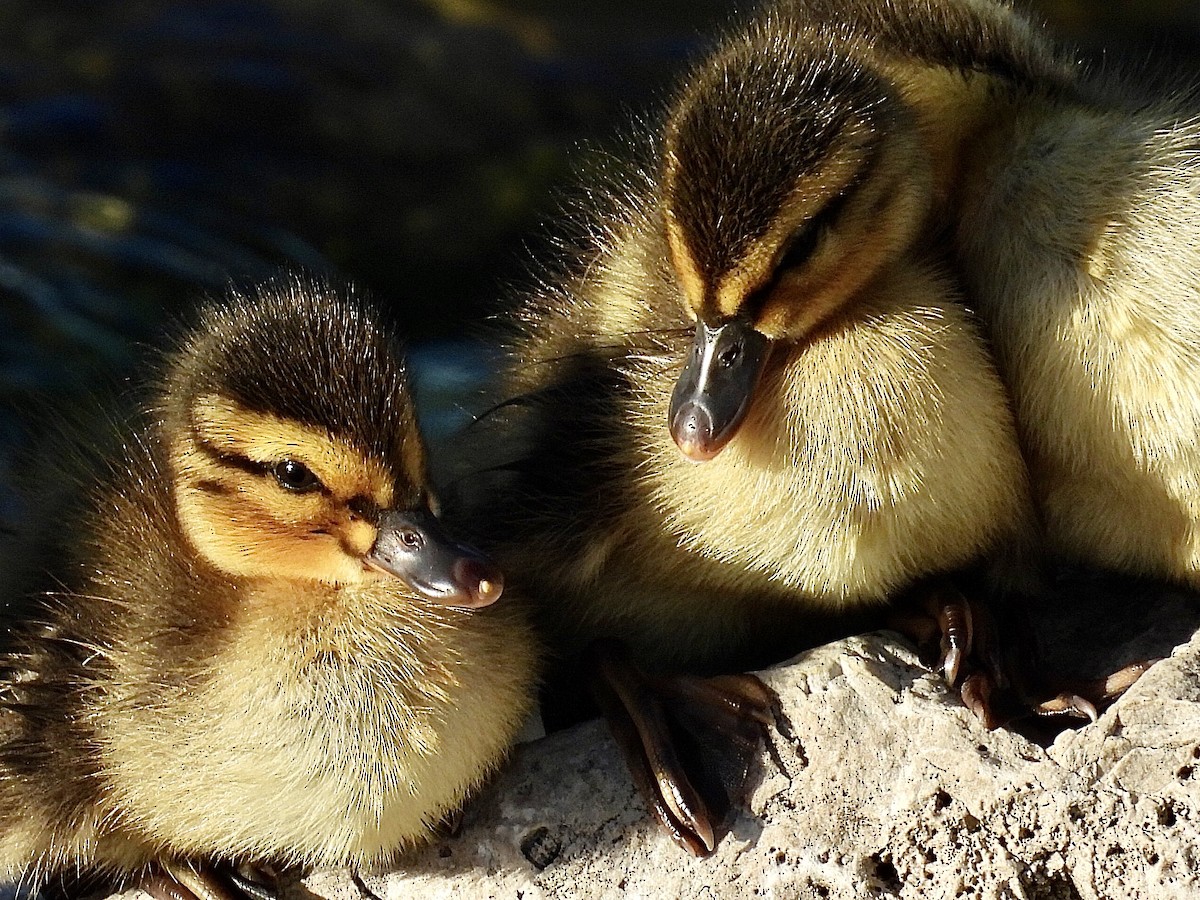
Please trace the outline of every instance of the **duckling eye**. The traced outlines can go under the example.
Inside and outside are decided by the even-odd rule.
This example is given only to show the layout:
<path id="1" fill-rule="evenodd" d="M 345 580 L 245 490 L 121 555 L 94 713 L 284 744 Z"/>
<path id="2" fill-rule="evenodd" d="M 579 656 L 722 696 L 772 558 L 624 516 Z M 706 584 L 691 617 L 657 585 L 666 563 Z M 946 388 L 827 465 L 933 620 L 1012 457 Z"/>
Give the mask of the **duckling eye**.
<path id="1" fill-rule="evenodd" d="M 742 345 L 740 341 L 733 344 L 719 353 L 717 357 L 719 362 L 723 367 L 728 368 L 734 366 L 742 354 Z"/>
<path id="2" fill-rule="evenodd" d="M 307 492 L 319 488 L 321 483 L 310 469 L 298 461 L 286 458 L 275 465 L 272 472 L 281 487 L 294 492 Z"/>
<path id="3" fill-rule="evenodd" d="M 849 196 L 854 188 L 851 186 L 832 198 L 821 210 L 797 231 L 777 267 L 777 272 L 793 268 L 797 268 L 806 263 L 813 254 L 823 234 L 830 229 L 845 207 Z"/>
<path id="4" fill-rule="evenodd" d="M 807 262 L 815 250 L 825 224 L 815 220 L 810 222 L 798 232 L 783 256 L 777 268 L 780 272 L 799 267 Z"/>
<path id="5" fill-rule="evenodd" d="M 399 532 L 400 541 L 408 548 L 413 550 L 420 549 L 423 545 L 424 541 L 422 535 L 417 531 L 410 529 L 405 529 Z"/>

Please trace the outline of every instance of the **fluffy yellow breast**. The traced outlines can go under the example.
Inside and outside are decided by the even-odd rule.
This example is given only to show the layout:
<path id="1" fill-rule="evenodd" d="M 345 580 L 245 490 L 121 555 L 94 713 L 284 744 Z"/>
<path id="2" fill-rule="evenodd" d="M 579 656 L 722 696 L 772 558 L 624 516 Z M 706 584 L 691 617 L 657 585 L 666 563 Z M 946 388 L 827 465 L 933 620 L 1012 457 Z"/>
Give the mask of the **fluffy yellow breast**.
<path id="1" fill-rule="evenodd" d="M 810 343 L 777 348 L 743 428 L 718 457 L 697 465 L 683 459 L 662 426 L 672 367 L 641 373 L 652 381 L 639 396 L 638 418 L 650 460 L 642 476 L 673 535 L 694 552 L 760 573 L 766 579 L 830 605 L 882 599 L 891 590 L 929 572 L 970 563 L 1020 526 L 1028 512 L 1027 486 L 1008 403 L 973 322 L 948 294 L 946 284 L 928 271 L 914 266 L 895 269 L 866 292 L 871 299 Z"/>

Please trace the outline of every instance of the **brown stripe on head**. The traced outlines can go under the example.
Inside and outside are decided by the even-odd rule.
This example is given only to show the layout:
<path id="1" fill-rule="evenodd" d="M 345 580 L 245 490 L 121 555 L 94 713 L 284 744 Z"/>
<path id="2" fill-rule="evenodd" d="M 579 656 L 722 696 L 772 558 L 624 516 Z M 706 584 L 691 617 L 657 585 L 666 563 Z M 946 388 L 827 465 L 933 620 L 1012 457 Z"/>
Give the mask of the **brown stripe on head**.
<path id="1" fill-rule="evenodd" d="M 348 584 L 381 578 L 369 559 L 384 511 L 426 509 L 424 451 L 409 390 L 402 346 L 383 312 L 346 289 L 338 290 L 327 284 L 292 277 L 263 285 L 250 295 L 232 294 L 225 303 L 206 306 L 168 363 L 161 387 L 161 431 L 170 454 L 173 496 L 178 521 L 196 555 L 225 573 L 246 578 Z"/>
<path id="2" fill-rule="evenodd" d="M 781 267 L 803 266 L 807 261 L 806 255 L 815 250 L 820 229 L 829 225 L 848 197 L 854 193 L 865 171 L 869 170 L 874 156 L 871 129 L 862 123 L 849 123 L 829 156 L 812 172 L 799 177 L 766 231 L 719 281 L 715 293 L 715 307 L 719 315 L 726 318 L 748 314 L 752 321 L 758 312 L 766 291 L 779 275 Z"/>
<path id="3" fill-rule="evenodd" d="M 690 313 L 717 320 L 739 314 L 746 298 L 768 284 L 797 227 L 851 181 L 878 133 L 873 118 L 887 94 L 877 78 L 799 31 L 790 31 L 777 22 L 767 41 L 755 29 L 731 42 L 692 76 L 674 107 L 666 128 L 662 190 L 666 236 L 673 266 Z"/>
<path id="4" fill-rule="evenodd" d="M 200 397 L 223 397 L 244 410 L 310 427 L 312 433 L 333 436 L 368 456 L 387 461 L 397 472 L 413 475 L 422 469 L 421 450 L 402 345 L 389 315 L 348 287 L 338 288 L 325 282 L 294 277 L 282 278 L 202 308 L 197 322 L 171 360 L 164 387 L 164 405 L 170 420 L 183 424 L 192 404 Z"/>
<path id="5" fill-rule="evenodd" d="M 702 317 L 707 293 L 707 283 L 688 244 L 684 229 L 673 210 L 669 207 L 664 211 L 667 243 L 673 269 L 683 296 L 685 312 L 693 319 Z M 668 163 L 668 183 L 674 178 Z"/>

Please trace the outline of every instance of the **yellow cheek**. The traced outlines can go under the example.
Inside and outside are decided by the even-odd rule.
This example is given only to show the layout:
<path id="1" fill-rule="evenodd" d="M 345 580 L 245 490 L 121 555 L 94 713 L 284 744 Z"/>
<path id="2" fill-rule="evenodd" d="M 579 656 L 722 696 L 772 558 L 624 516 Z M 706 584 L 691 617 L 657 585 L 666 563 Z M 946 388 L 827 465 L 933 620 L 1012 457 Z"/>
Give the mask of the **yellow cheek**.
<path id="1" fill-rule="evenodd" d="M 340 528 L 340 542 L 342 547 L 347 554 L 356 557 L 363 557 L 369 552 L 374 543 L 377 533 L 376 528 L 366 522 L 360 520 L 347 523 Z"/>
<path id="2" fill-rule="evenodd" d="M 784 276 L 755 321 L 755 328 L 771 339 L 799 340 L 811 334 L 817 326 L 828 319 L 851 300 L 850 285 L 835 274 L 829 281 L 803 275 Z"/>
<path id="3" fill-rule="evenodd" d="M 178 519 L 190 543 L 203 558 L 220 570 L 235 576 L 304 579 L 344 583 L 367 579 L 362 560 L 374 541 L 375 529 L 366 522 L 346 522 L 328 514 L 327 502 L 317 495 L 289 495 L 256 485 L 260 490 L 227 490 L 218 494 L 200 487 L 182 487 L 178 495 Z"/>

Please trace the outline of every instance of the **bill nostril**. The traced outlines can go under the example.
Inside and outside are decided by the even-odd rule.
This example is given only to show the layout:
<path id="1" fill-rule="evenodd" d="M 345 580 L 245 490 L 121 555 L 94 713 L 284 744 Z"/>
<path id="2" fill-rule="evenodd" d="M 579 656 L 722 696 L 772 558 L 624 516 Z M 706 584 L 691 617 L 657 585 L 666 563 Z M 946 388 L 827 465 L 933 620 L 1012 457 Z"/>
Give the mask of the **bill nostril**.
<path id="1" fill-rule="evenodd" d="M 673 439 L 682 453 L 691 460 L 700 461 L 712 458 L 720 448 L 714 440 L 714 426 L 710 413 L 702 406 L 694 402 L 687 402 L 677 411 L 670 428 Z"/>
<path id="2" fill-rule="evenodd" d="M 703 408 L 692 401 L 683 405 L 677 412 L 672 430 L 680 435 L 702 438 L 707 435 L 711 434 L 712 428 L 711 418 Z"/>

